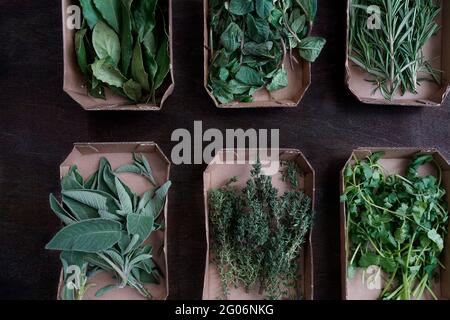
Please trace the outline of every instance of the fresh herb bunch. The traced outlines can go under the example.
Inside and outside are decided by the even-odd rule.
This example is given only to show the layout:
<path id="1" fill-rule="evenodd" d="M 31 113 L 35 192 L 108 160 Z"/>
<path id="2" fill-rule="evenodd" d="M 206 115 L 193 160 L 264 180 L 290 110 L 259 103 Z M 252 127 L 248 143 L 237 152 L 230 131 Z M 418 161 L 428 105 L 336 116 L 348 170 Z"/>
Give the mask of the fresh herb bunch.
<path id="1" fill-rule="evenodd" d="M 287 68 L 292 68 L 294 62 L 298 63 L 293 51 L 299 51 L 302 58 L 313 63 L 319 55 L 326 42 L 323 38 L 309 36 L 310 31 L 317 12 L 317 0 L 209 0 L 210 16 L 210 38 L 209 42 L 210 58 L 209 87 L 213 94 L 220 103 L 227 103 L 237 100 L 244 102 L 251 102 L 253 93 L 262 88 L 272 92 L 288 86 Z M 285 66 L 284 59 L 287 55 L 290 60 L 290 66 Z"/>
<path id="2" fill-rule="evenodd" d="M 69 300 L 81 300 L 87 289 L 87 279 L 98 271 L 113 272 L 119 283 L 98 289 L 96 296 L 100 296 L 111 290 L 128 286 L 135 289 L 146 298 L 152 297 L 143 284 L 158 284 L 163 274 L 152 258 L 152 247 L 146 241 L 152 233 L 164 228 L 164 219 L 161 215 L 166 201 L 166 196 L 171 185 L 170 180 L 161 186 L 157 185 L 150 166 L 144 155 L 133 154 L 134 164 L 123 166 L 114 171 L 106 158 L 101 159 L 98 171 L 85 181 L 79 173 L 76 166 L 72 166 L 67 175 L 61 180 L 62 196 L 61 204 L 51 193 L 50 198 L 50 207 L 66 226 L 47 244 L 46 249 L 63 251 L 60 257 L 63 265 L 64 285 L 61 298 Z M 146 177 L 154 187 L 139 197 L 118 177 L 118 173 L 135 173 Z M 81 273 L 75 273 L 78 278 L 74 281 L 69 281 L 68 276 L 73 274 L 73 267 L 78 267 Z"/>
<path id="3" fill-rule="evenodd" d="M 127 98 L 133 102 L 156 103 L 156 92 L 162 85 L 169 72 L 170 66 L 168 28 L 166 19 L 167 13 L 167 1 L 149 0 L 80 0 L 84 18 L 82 28 L 75 35 L 75 49 L 79 66 L 86 78 L 86 83 L 89 94 L 93 97 L 105 99 L 104 86 L 108 87 L 115 93 Z"/>
<path id="4" fill-rule="evenodd" d="M 233 186 L 237 178 L 231 179 L 227 185 L 209 192 L 209 217 L 212 239 L 212 249 L 214 253 L 214 259 L 219 271 L 224 298 L 228 297 L 229 288 L 243 286 L 246 290 L 255 289 L 259 284 L 259 291 L 265 294 L 268 299 L 281 299 L 289 296 L 291 289 L 297 287 L 297 281 L 299 266 L 299 255 L 312 224 L 313 214 L 311 198 L 306 195 L 299 189 L 298 179 L 301 172 L 297 165 L 292 162 L 287 162 L 282 178 L 290 184 L 291 190 L 286 192 L 279 198 L 277 189 L 272 185 L 271 177 L 266 176 L 261 173 L 261 165 L 259 161 L 254 166 L 249 180 L 243 190 L 239 190 Z"/>
<path id="5" fill-rule="evenodd" d="M 436 298 L 432 290 L 432 283 L 437 275 L 436 269 L 441 265 L 439 258 L 444 246 L 444 240 L 448 229 L 448 208 L 445 198 L 446 192 L 441 183 L 442 175 L 438 166 L 439 173 L 438 178 L 431 175 L 420 176 L 418 171 L 421 166 L 433 161 L 432 155 L 418 155 L 413 158 L 405 176 L 387 174 L 378 162 L 383 153 L 375 153 L 363 160 L 355 159 L 354 163 L 347 166 L 345 170 L 345 193 L 342 197 L 342 201 L 346 202 L 348 239 L 347 248 L 350 256 L 348 278 L 353 277 L 356 268 L 380 267 L 389 277 L 380 298 L 389 300 L 400 299 L 404 300 L 421 299 L 426 291 Z"/>
<path id="6" fill-rule="evenodd" d="M 441 10 L 436 0 L 352 0 L 350 10 L 350 23 L 349 50 L 350 60 L 365 71 L 372 75 L 373 79 L 369 80 L 374 86 L 374 94 L 378 89 L 386 100 L 391 100 L 399 93 L 403 96 L 407 91 L 416 94 L 418 87 L 422 81 L 427 80 L 441 84 L 441 72 L 433 68 L 430 60 L 426 58 L 423 52 L 423 46 L 441 29 L 436 20 Z M 368 29 L 368 6 L 377 6 L 381 9 L 380 28 Z"/>

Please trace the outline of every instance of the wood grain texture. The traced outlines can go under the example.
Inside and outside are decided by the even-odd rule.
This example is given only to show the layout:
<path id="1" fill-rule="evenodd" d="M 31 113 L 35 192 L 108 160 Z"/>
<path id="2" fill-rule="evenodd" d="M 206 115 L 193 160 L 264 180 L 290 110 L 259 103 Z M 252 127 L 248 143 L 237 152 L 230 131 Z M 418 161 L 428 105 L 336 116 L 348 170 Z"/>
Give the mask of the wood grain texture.
<path id="1" fill-rule="evenodd" d="M 286 110 L 221 110 L 214 108 L 202 85 L 202 0 L 174 0 L 174 17 L 175 91 L 161 112 L 134 113 L 124 112 L 87 113 L 62 91 L 62 42 L 60 1 L 29 0 L 14 1 L 0 0 L 0 188 L 0 299 L 55 299 L 59 268 L 58 254 L 44 250 L 44 245 L 60 227 L 58 220 L 49 210 L 48 193 L 59 191 L 58 172 L 59 165 L 70 151 L 74 142 L 129 141 L 156 141 L 168 156 L 176 142 L 171 142 L 171 132 L 177 128 L 193 129 L 193 120 L 202 120 L 204 128 L 258 128 L 280 128 L 282 147 L 297 148 L 302 150 L 317 172 L 317 216 L 313 238 L 315 265 L 315 299 L 340 299 L 339 262 L 339 200 L 338 183 L 339 171 L 352 150 L 360 146 L 413 146 L 436 147 L 450 158 L 450 103 L 439 109 L 371 106 L 361 104 L 345 89 L 344 80 L 345 1 L 319 1 L 318 19 L 314 32 L 328 38 L 326 49 L 313 67 L 312 85 L 298 108 Z M 169 213 L 169 249 L 170 299 L 200 299 L 202 291 L 205 247 L 202 190 L 202 175 L 205 165 L 189 166 L 173 166 L 172 175 L 174 186 L 170 194 Z"/>

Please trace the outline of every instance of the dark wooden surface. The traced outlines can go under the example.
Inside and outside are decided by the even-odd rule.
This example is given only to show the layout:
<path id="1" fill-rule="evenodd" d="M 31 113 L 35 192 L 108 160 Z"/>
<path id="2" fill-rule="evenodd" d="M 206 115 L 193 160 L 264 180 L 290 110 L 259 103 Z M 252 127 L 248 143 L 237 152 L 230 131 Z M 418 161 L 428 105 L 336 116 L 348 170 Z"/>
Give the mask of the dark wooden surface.
<path id="1" fill-rule="evenodd" d="M 203 89 L 202 28 L 202 0 L 174 0 L 174 44 L 176 89 L 161 112 L 133 113 L 87 113 L 62 91 L 63 62 L 60 1 L 28 0 L 14 1 L 0 0 L 0 254 L 0 299 L 55 299 L 60 265 L 57 254 L 45 251 L 44 246 L 61 225 L 49 209 L 48 194 L 59 190 L 58 166 L 70 151 L 74 142 L 131 141 L 156 141 L 169 156 L 174 143 L 170 142 L 172 131 L 177 128 L 193 129 L 193 120 L 202 120 L 204 128 L 268 128 L 280 128 L 281 146 L 301 149 L 317 171 L 317 217 L 314 230 L 315 286 L 316 299 L 338 299 L 340 295 L 339 235 L 338 226 L 339 203 L 338 184 L 339 171 L 353 149 L 362 146 L 414 146 L 437 147 L 450 158 L 450 102 L 440 109 L 369 106 L 358 103 L 344 87 L 344 69 L 345 1 L 321 1 L 315 32 L 329 39 L 327 47 L 313 68 L 313 81 L 310 89 L 298 108 L 286 110 L 217 110 Z M 202 190 L 202 175 L 205 165 L 174 166 L 172 172 L 173 188 L 170 195 L 169 214 L 170 220 L 169 243 L 170 298 L 200 299 L 202 291 L 205 247 Z"/>

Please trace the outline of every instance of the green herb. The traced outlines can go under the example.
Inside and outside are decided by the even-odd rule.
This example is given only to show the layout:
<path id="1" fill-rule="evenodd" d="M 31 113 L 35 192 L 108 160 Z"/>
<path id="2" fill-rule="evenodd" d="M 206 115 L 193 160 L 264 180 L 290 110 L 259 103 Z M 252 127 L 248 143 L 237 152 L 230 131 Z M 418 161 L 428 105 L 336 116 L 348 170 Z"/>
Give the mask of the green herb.
<path id="1" fill-rule="evenodd" d="M 287 70 L 292 67 L 294 62 L 298 62 L 294 52 L 299 51 L 301 58 L 314 63 L 326 43 L 323 38 L 309 36 L 317 10 L 317 0 L 233 0 L 229 1 L 209 0 L 210 14 L 210 38 L 209 43 L 210 57 L 209 88 L 220 103 L 227 103 L 237 100 L 245 102 L 251 102 L 253 93 L 262 88 L 272 92 L 288 86 L 288 75 Z M 289 57 L 289 66 L 284 63 L 285 57 Z"/>
<path id="2" fill-rule="evenodd" d="M 432 155 L 418 155 L 413 158 L 405 176 L 397 174 L 388 175 L 378 162 L 383 153 L 375 153 L 364 160 L 355 159 L 354 163 L 347 166 L 345 170 L 345 192 L 341 200 L 346 202 L 348 242 L 349 262 L 348 277 L 352 277 L 356 268 L 367 268 L 371 266 L 378 266 L 390 276 L 379 298 L 392 300 L 397 299 L 421 299 L 426 291 L 436 298 L 432 288 L 433 281 L 437 275 L 436 269 L 440 266 L 439 258 L 443 248 L 443 241 L 448 231 L 448 208 L 445 198 L 446 192 L 441 183 L 442 176 L 439 168 L 438 178 L 431 175 L 421 177 L 418 172 L 420 167 L 433 161 Z"/>
<path id="3" fill-rule="evenodd" d="M 115 285 L 101 288 L 95 296 L 100 296 L 111 290 L 128 286 L 135 288 L 144 297 L 151 298 L 151 293 L 143 286 L 148 283 L 158 283 L 163 275 L 153 259 L 151 246 L 145 242 L 153 231 L 162 230 L 164 222 L 161 216 L 166 200 L 166 196 L 171 185 L 170 180 L 160 187 L 157 183 L 145 155 L 133 154 L 134 164 L 119 167 L 115 174 L 106 158 L 101 159 L 98 171 L 85 181 L 79 173 L 76 166 L 71 167 L 68 174 L 61 180 L 62 198 L 61 204 L 53 195 L 50 195 L 50 207 L 66 226 L 56 234 L 45 248 L 62 251 L 61 258 L 63 266 L 65 284 L 62 293 L 62 299 L 81 299 L 87 289 L 87 280 L 92 273 L 101 270 L 114 273 L 119 282 Z M 139 197 L 116 175 L 125 172 L 143 175 L 156 187 Z M 70 268 L 78 267 L 81 273 L 76 273 L 77 279 L 68 283 L 68 276 L 74 272 Z"/>
<path id="4" fill-rule="evenodd" d="M 436 19 L 441 10 L 436 0 L 351 0 L 349 46 L 350 60 L 365 71 L 372 75 L 373 79 L 369 80 L 374 86 L 374 94 L 378 89 L 386 100 L 391 100 L 399 93 L 403 95 L 408 92 L 416 94 L 421 82 L 425 80 L 433 81 L 440 84 L 441 72 L 433 68 L 431 60 L 426 58 L 423 51 L 424 45 L 439 31 L 440 27 L 437 23 Z M 379 29 L 375 28 L 369 30 L 368 25 L 369 16 L 367 10 L 369 6 L 376 6 L 380 8 L 381 12 Z"/>
<path id="5" fill-rule="evenodd" d="M 239 190 L 233 186 L 237 178 L 231 179 L 227 185 L 209 192 L 209 220 L 211 228 L 213 258 L 219 272 L 225 299 L 231 287 L 243 286 L 246 290 L 257 289 L 269 299 L 280 299 L 288 296 L 292 293 L 290 289 L 296 288 L 298 284 L 299 258 L 300 252 L 311 227 L 313 215 L 311 199 L 300 190 L 298 182 L 301 171 L 295 163 L 288 162 L 283 173 L 283 179 L 290 183 L 291 189 L 279 197 L 277 189 L 273 186 L 271 177 L 265 176 L 261 173 L 261 165 L 259 161 L 253 168 L 250 179 L 243 190 Z"/>
<path id="6" fill-rule="evenodd" d="M 105 99 L 104 87 L 108 87 L 115 93 L 123 96 L 134 102 L 156 103 L 157 92 L 163 84 L 170 70 L 169 43 L 167 31 L 167 2 L 155 0 L 80 0 L 83 12 L 84 21 L 82 29 L 75 34 L 75 47 L 78 63 L 87 80 L 88 93 L 93 97 Z"/>

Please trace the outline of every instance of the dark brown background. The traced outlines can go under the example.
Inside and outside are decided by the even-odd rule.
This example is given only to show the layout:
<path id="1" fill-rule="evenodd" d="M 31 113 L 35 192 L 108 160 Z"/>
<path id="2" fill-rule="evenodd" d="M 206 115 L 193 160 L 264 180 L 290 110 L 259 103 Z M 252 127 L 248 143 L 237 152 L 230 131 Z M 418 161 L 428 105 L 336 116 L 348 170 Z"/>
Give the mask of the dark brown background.
<path id="1" fill-rule="evenodd" d="M 62 91 L 62 33 L 60 0 L 28 0 L 14 1 L 0 0 L 0 299 L 55 299 L 60 265 L 56 253 L 44 251 L 44 246 L 61 225 L 49 209 L 48 194 L 59 190 L 59 165 L 71 150 L 73 142 L 132 141 L 156 141 L 169 156 L 173 145 L 170 135 L 175 128 L 193 129 L 193 120 L 202 120 L 204 129 L 211 128 L 280 128 L 281 146 L 301 149 L 317 171 L 317 216 L 314 233 L 316 299 L 340 299 L 338 218 L 339 210 L 338 179 L 341 168 L 353 149 L 362 146 L 414 146 L 437 147 L 450 158 L 450 100 L 441 109 L 371 106 L 363 105 L 350 95 L 344 84 L 345 1 L 321 0 L 315 32 L 329 39 L 327 47 L 313 68 L 312 86 L 298 108 L 285 110 L 219 110 L 214 107 L 202 86 L 202 0 L 173 0 L 174 45 L 176 89 L 161 113 L 86 112 Z M 200 299 L 202 291 L 205 247 L 202 189 L 202 173 L 206 166 L 174 166 L 172 172 L 173 188 L 170 195 L 169 212 L 170 222 L 169 239 L 170 299 Z"/>

